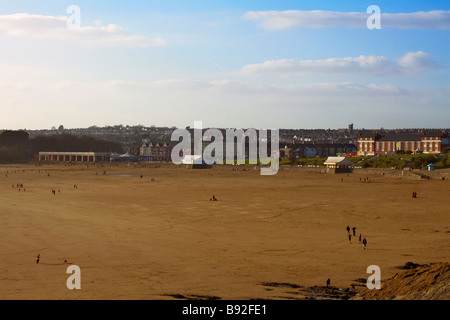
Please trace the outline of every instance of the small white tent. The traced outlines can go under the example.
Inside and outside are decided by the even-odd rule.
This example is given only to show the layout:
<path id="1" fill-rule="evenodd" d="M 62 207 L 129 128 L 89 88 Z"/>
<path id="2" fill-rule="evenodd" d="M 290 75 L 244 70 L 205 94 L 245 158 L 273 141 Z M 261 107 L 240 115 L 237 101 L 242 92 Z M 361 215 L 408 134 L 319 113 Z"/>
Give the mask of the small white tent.
<path id="1" fill-rule="evenodd" d="M 191 165 L 195 163 L 199 163 L 199 160 L 202 158 L 201 155 L 185 155 L 182 160 L 182 164 L 189 164 Z"/>
<path id="2" fill-rule="evenodd" d="M 353 165 L 353 163 L 345 157 L 330 157 L 323 163 L 328 167 L 334 168 L 339 167 L 347 167 Z"/>
<path id="3" fill-rule="evenodd" d="M 324 163 L 327 168 L 327 172 L 330 173 L 348 173 L 352 171 L 351 167 L 354 163 L 352 162 L 345 157 L 329 157 Z"/>

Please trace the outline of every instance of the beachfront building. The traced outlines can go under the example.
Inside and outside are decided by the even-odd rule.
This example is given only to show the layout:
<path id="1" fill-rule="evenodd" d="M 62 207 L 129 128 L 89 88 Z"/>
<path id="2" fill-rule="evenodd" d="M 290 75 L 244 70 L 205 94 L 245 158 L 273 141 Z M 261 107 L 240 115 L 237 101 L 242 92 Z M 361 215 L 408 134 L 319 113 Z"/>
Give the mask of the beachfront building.
<path id="1" fill-rule="evenodd" d="M 424 153 L 437 154 L 442 152 L 442 147 L 449 144 L 448 134 L 446 132 L 434 131 L 427 131 L 429 132 L 415 133 L 392 133 L 380 134 L 377 132 L 369 132 L 360 135 L 357 140 L 358 156 L 389 155 L 395 154 L 399 151 L 418 153 Z"/>
<path id="2" fill-rule="evenodd" d="M 348 173 L 352 172 L 352 169 L 353 163 L 345 157 L 328 157 L 328 158 L 324 163 L 327 169 L 327 173 L 335 174 L 338 173 Z"/>
<path id="3" fill-rule="evenodd" d="M 138 155 L 141 160 L 154 161 L 171 161 L 171 153 L 174 146 L 169 144 L 163 143 L 156 143 L 154 144 L 148 141 L 144 141 L 140 146 L 139 155 Z"/>
<path id="4" fill-rule="evenodd" d="M 89 152 L 39 152 L 38 161 L 43 162 L 95 162 L 110 161 L 111 153 Z"/>

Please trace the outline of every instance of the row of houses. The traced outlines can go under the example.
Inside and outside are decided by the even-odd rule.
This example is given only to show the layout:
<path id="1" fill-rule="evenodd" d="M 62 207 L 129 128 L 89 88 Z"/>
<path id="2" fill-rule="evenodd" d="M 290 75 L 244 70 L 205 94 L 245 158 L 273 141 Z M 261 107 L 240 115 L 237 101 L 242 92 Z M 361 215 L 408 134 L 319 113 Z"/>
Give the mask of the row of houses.
<path id="1" fill-rule="evenodd" d="M 357 155 L 361 156 L 380 155 L 390 155 L 395 154 L 399 151 L 418 153 L 422 153 L 437 154 L 441 153 L 444 147 L 449 146 L 449 136 L 447 132 L 443 131 L 428 131 L 430 132 L 414 133 L 386 133 L 382 134 L 377 132 L 370 132 L 363 134 L 361 134 L 357 140 Z"/>
<path id="2" fill-rule="evenodd" d="M 305 143 L 307 142 L 286 144 L 280 151 L 280 158 L 304 158 L 329 157 L 338 155 L 353 156 L 388 155 L 395 154 L 399 151 L 418 153 L 424 153 L 437 154 L 442 152 L 443 148 L 450 145 L 448 132 L 443 131 L 429 131 L 425 133 L 387 133 L 383 134 L 376 132 L 371 132 L 362 134 L 358 137 L 356 145 L 352 143 L 317 142 Z M 170 161 L 173 145 L 164 143 L 157 143 L 153 144 L 149 141 L 145 141 L 137 149 L 135 146 L 133 153 L 138 157 L 145 160 Z M 245 151 L 248 152 L 248 145 L 246 142 Z"/>
<path id="3" fill-rule="evenodd" d="M 321 158 L 326 157 L 335 156 L 339 154 L 349 156 L 356 156 L 357 150 L 356 145 L 348 143 L 331 143 L 324 142 L 320 143 L 305 143 L 295 144 L 295 143 L 287 145 L 280 149 L 280 157 L 283 158 L 295 159 L 296 158 L 314 158 L 319 157 Z"/>
<path id="4" fill-rule="evenodd" d="M 160 143 L 156 142 L 154 144 L 147 140 L 144 140 L 142 144 L 137 147 L 135 146 L 130 152 L 132 153 L 140 159 L 146 161 L 171 161 L 171 152 L 175 145 L 164 143 Z"/>
<path id="5" fill-rule="evenodd" d="M 359 135 L 356 145 L 352 143 L 314 142 L 293 143 L 284 145 L 279 151 L 280 157 L 293 159 L 298 158 L 308 158 L 342 156 L 360 156 L 389 155 L 398 153 L 400 151 L 416 153 L 425 153 L 436 154 L 441 153 L 444 148 L 450 145 L 448 132 L 444 131 L 432 131 L 417 133 L 381 133 L 376 132 L 366 132 Z M 148 140 L 143 140 L 142 143 L 136 144 L 131 147 L 127 154 L 136 158 L 136 160 L 147 161 L 171 161 L 171 155 L 174 145 L 167 143 L 152 142 Z M 117 158 L 119 156 L 106 153 L 80 152 L 76 153 L 70 152 L 40 152 L 36 160 L 43 161 L 87 162 L 106 161 Z M 245 144 L 245 154 L 249 155 L 249 145 L 247 141 Z M 233 145 L 236 156 L 236 144 Z"/>

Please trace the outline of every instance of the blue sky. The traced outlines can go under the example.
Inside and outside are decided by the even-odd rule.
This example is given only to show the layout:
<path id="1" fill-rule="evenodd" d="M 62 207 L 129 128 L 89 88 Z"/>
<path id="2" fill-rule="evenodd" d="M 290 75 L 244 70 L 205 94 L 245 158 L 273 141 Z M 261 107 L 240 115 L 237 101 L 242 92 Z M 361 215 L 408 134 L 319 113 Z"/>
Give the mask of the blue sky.
<path id="1" fill-rule="evenodd" d="M 354 122 L 356 128 L 450 127 L 450 76 L 449 71 L 450 1 L 440 1 L 162 1 L 0 1 L 0 129 L 36 129 L 62 125 L 68 128 L 122 124 L 186 127 L 201 119 L 205 127 L 307 128 L 340 128 Z M 370 16 L 366 9 L 373 4 L 380 8 L 381 29 L 369 30 L 365 22 Z M 80 8 L 80 28 L 73 30 L 66 28 L 71 15 L 65 11 L 71 4 Z"/>

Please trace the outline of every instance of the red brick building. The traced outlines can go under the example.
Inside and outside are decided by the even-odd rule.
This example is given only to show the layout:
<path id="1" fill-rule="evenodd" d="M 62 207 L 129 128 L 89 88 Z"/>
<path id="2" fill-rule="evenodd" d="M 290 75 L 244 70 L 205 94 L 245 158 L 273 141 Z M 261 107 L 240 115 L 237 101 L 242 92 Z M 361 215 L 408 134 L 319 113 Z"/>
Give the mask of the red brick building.
<path id="1" fill-rule="evenodd" d="M 373 155 L 387 155 L 396 154 L 397 151 L 410 151 L 414 153 L 424 153 L 437 154 L 442 152 L 442 147 L 449 144 L 448 133 L 441 131 L 426 131 L 428 132 L 414 133 L 387 133 L 379 134 L 378 132 L 361 134 L 357 140 L 358 156 Z"/>

